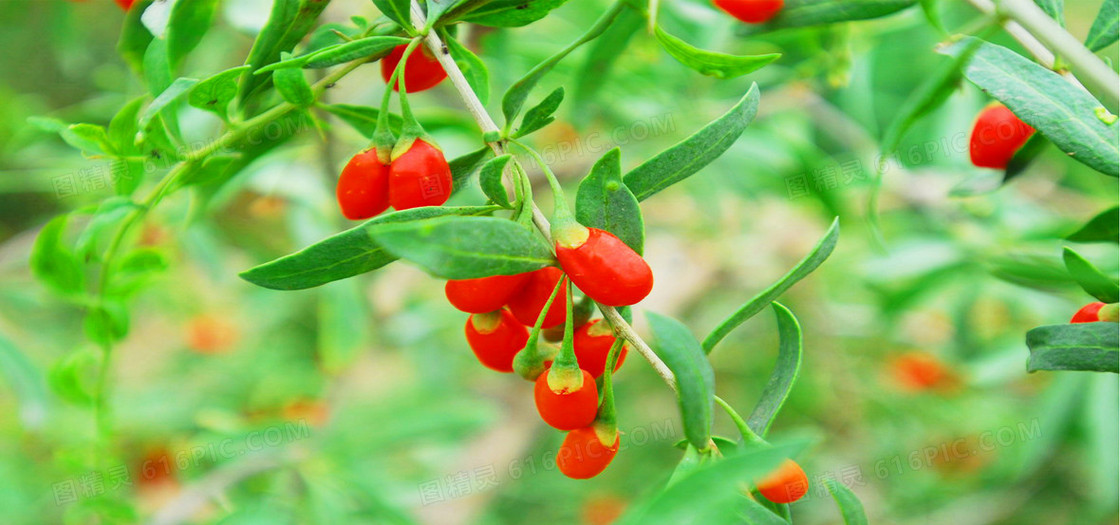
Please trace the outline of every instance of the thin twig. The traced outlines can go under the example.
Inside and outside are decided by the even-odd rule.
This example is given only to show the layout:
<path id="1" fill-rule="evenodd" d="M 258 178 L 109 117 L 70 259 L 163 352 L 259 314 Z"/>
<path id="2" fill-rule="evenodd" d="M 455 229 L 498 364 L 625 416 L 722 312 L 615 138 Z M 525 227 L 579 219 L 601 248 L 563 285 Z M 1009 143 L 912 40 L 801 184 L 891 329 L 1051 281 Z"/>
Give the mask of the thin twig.
<path id="1" fill-rule="evenodd" d="M 470 86 L 462 72 L 449 53 L 446 46 L 440 39 L 436 31 L 429 31 L 423 42 L 440 63 L 454 87 L 484 135 L 496 135 L 500 130 Z M 652 365 L 655 370 L 671 388 L 676 389 L 676 382 L 672 372 L 657 356 L 650 347 L 622 317 L 615 308 L 596 303 L 604 316 L 614 329 L 617 335 L 624 339 Z M 550 223 L 538 207 L 534 203 L 533 210 L 533 222 L 546 238 L 550 238 Z M 417 27 L 427 26 L 424 14 L 416 0 L 412 0 L 411 8 L 413 25 Z M 504 140 L 499 140 L 488 143 L 497 156 L 508 152 Z"/>

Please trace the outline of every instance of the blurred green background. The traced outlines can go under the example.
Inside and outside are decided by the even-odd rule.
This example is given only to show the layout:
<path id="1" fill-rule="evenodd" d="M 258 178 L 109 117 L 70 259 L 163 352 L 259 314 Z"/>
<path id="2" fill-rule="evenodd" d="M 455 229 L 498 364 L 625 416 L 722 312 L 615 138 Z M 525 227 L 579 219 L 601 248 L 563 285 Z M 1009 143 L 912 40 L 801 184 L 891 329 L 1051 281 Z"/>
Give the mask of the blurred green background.
<path id="1" fill-rule="evenodd" d="M 108 473 L 91 471 L 93 424 L 88 410 L 65 402 L 48 386 L 49 371 L 85 348 L 80 309 L 60 302 L 32 279 L 26 262 L 37 230 L 55 214 L 97 203 L 110 193 L 95 182 L 104 167 L 27 122 L 32 115 L 106 124 L 117 109 L 145 90 L 114 50 L 123 13 L 110 1 L 0 1 L 0 234 L 0 521 L 12 524 L 167 520 L 212 523 L 608 523 L 628 502 L 661 488 L 679 459 L 679 419 L 671 392 L 636 354 L 619 373 L 616 388 L 624 448 L 603 476 L 582 483 L 562 477 L 551 462 L 562 435 L 538 421 L 526 382 L 480 368 L 462 337 L 465 316 L 443 300 L 441 283 L 402 263 L 353 279 L 298 293 L 263 290 L 238 279 L 237 273 L 349 227 L 337 211 L 332 189 L 339 169 L 367 140 L 334 117 L 259 160 L 208 201 L 178 193 L 148 218 L 138 241 L 165 254 L 171 264 L 136 301 L 129 338 L 116 349 L 111 374 L 115 458 Z M 744 78 L 725 81 L 699 76 L 667 57 L 644 31 L 617 25 L 600 42 L 619 55 L 608 75 L 589 70 L 581 49 L 545 78 L 534 97 L 564 85 L 569 92 L 558 121 L 531 138 L 562 179 L 574 184 L 597 158 L 618 144 L 627 169 L 680 140 L 732 106 L 753 81 L 763 90 L 759 116 L 733 149 L 703 172 L 646 202 L 647 256 L 657 278 L 653 294 L 638 308 L 678 316 L 700 335 L 799 261 L 838 215 L 842 240 L 829 262 L 781 299 L 802 321 L 806 345 L 802 377 L 772 431 L 775 439 L 808 437 L 814 443 L 800 460 L 814 483 L 809 496 L 792 507 L 798 524 L 833 524 L 840 518 L 819 480 L 841 479 L 862 498 L 874 524 L 1117 524 L 1118 378 L 1110 374 L 1025 372 L 1024 332 L 1038 325 L 1062 323 L 1089 298 L 1072 282 L 1060 263 L 1062 237 L 1117 200 L 1117 182 L 1067 159 L 1052 146 L 1025 174 L 1000 188 L 1000 174 L 971 167 L 966 150 L 971 120 L 987 98 L 968 84 L 909 134 L 885 180 L 881 204 L 885 251 L 874 242 L 865 214 L 879 138 L 905 98 L 944 57 L 932 51 L 941 38 L 915 8 L 877 21 L 742 37 L 731 20 L 701 1 L 663 2 L 665 28 L 700 47 L 740 53 L 784 52 L 779 62 Z M 606 2 L 570 2 L 528 29 L 470 30 L 468 41 L 490 68 L 492 114 L 506 85 L 582 33 Z M 769 311 L 731 334 L 714 355 L 718 394 L 748 413 L 773 367 L 778 337 Z M 225 1 L 219 20 L 186 65 L 187 75 L 202 76 L 242 63 L 270 1 Z M 477 131 L 448 83 L 411 98 L 420 118 L 452 158 L 478 148 Z M 897 378 L 896 359 L 912 352 L 935 357 L 953 378 L 943 388 L 916 390 Z M 331 102 L 376 105 L 384 88 L 376 64 L 348 76 L 327 94 Z M 346 23 L 350 15 L 377 16 L 370 1 L 334 0 L 320 22 Z M 1096 14 L 1097 2 L 1067 2 L 1067 24 L 1074 35 L 1084 35 Z M 181 116 L 186 135 L 200 139 L 214 135 L 218 122 L 189 107 Z M 1118 271 L 1116 247 L 1080 244 L 1077 250 L 1112 276 Z M 979 16 L 963 1 L 943 4 L 950 27 L 962 27 Z M 452 202 L 482 202 L 482 193 L 473 187 Z M 717 412 L 717 433 L 735 435 L 732 424 Z M 1115 44 L 1102 54 L 1117 63 Z"/>

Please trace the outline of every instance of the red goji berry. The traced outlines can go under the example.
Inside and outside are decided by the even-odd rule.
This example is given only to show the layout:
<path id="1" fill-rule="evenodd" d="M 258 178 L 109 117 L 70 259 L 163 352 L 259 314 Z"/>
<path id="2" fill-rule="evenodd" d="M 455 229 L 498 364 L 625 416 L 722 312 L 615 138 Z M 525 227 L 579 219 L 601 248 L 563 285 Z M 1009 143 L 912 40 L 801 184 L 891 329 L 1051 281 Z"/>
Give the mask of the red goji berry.
<path id="1" fill-rule="evenodd" d="M 126 11 L 130 9 L 136 0 L 115 0 L 116 4 Z"/>
<path id="2" fill-rule="evenodd" d="M 582 385 L 577 389 L 554 392 L 548 383 L 548 371 L 539 375 L 534 386 L 534 398 L 539 414 L 545 422 L 554 428 L 561 430 L 573 430 L 590 425 L 595 419 L 598 409 L 598 393 L 594 378 L 585 370 L 581 370 L 582 376 Z"/>
<path id="3" fill-rule="evenodd" d="M 425 47 L 421 46 L 413 51 L 410 55 L 403 72 L 406 88 L 406 93 L 412 93 L 426 90 L 438 85 L 448 75 L 436 58 L 431 55 Z M 381 73 L 385 83 L 389 82 L 406 49 L 407 45 L 399 45 L 392 50 L 390 54 L 381 59 Z M 394 84 L 393 89 L 399 91 L 399 86 Z"/>
<path id="4" fill-rule="evenodd" d="M 1027 141 L 1035 131 L 1032 127 L 1021 120 L 1007 107 L 998 103 L 993 103 L 980 112 L 974 125 L 970 141 L 970 157 L 973 164 L 978 167 L 1005 169 L 1014 155 Z"/>
<path id="5" fill-rule="evenodd" d="M 588 479 L 596 476 L 604 470 L 614 458 L 619 448 L 619 436 L 616 431 L 612 445 L 605 445 L 593 427 L 589 426 L 573 430 L 567 434 L 557 454 L 556 460 L 558 467 L 563 474 L 570 478 L 577 479 Z"/>
<path id="6" fill-rule="evenodd" d="M 545 267 L 530 273 L 529 278 L 520 292 L 513 295 L 508 302 L 508 307 L 517 320 L 527 326 L 534 326 L 541 312 L 559 281 L 565 276 L 560 269 L 553 267 Z M 547 329 L 564 323 L 566 316 L 566 296 L 562 288 L 557 294 L 545 317 L 542 327 Z"/>
<path id="7" fill-rule="evenodd" d="M 769 21 L 780 11 L 784 4 L 784 0 L 712 0 L 716 7 L 743 22 L 753 24 L 759 24 Z"/>
<path id="8" fill-rule="evenodd" d="M 353 156 L 342 171 L 336 187 L 336 196 L 343 215 L 350 220 L 359 220 L 371 218 L 385 211 L 389 206 L 389 177 L 390 167 L 381 163 L 373 147 Z"/>
<path id="9" fill-rule="evenodd" d="M 653 285 L 653 274 L 645 260 L 616 236 L 599 228 L 583 228 L 588 231 L 586 239 L 560 240 L 556 241 L 556 255 L 563 270 L 577 287 L 593 300 L 608 306 L 626 306 L 638 303 L 648 295 Z"/>
<path id="10" fill-rule="evenodd" d="M 450 196 L 452 185 L 452 177 L 450 168 L 441 150 L 421 139 L 417 139 L 407 151 L 394 159 L 389 167 L 388 184 L 388 202 L 395 210 L 402 210 L 425 206 L 439 206 L 446 202 Z"/>
<path id="11" fill-rule="evenodd" d="M 783 504 L 795 502 L 805 495 L 809 487 L 807 476 L 800 466 L 794 461 L 787 459 L 779 467 L 757 483 L 758 491 L 768 500 L 775 503 Z"/>
<path id="12" fill-rule="evenodd" d="M 1081 323 L 1096 322 L 1100 320 L 1098 313 L 1106 304 L 1102 302 L 1094 302 L 1086 305 L 1077 311 L 1071 319 L 1070 323 Z"/>
<path id="13" fill-rule="evenodd" d="M 580 327 L 574 334 L 573 343 L 576 356 L 580 367 L 596 378 L 604 373 L 610 350 L 616 339 L 610 326 L 601 319 L 597 319 Z M 623 344 L 613 371 L 617 371 L 626 358 L 628 347 Z"/>
<path id="14" fill-rule="evenodd" d="M 508 311 L 504 310 L 472 315 L 468 318 L 465 328 L 467 342 L 478 359 L 486 367 L 499 372 L 508 373 L 513 372 L 513 361 L 518 352 L 525 347 L 529 334 L 527 329 L 516 321 Z"/>
<path id="15" fill-rule="evenodd" d="M 457 280 L 449 280 L 445 285 L 445 294 L 451 305 L 462 311 L 470 313 L 483 313 L 495 311 L 506 305 L 512 296 L 520 291 L 530 279 L 530 272 L 512 275 L 500 275 L 475 279 Z"/>

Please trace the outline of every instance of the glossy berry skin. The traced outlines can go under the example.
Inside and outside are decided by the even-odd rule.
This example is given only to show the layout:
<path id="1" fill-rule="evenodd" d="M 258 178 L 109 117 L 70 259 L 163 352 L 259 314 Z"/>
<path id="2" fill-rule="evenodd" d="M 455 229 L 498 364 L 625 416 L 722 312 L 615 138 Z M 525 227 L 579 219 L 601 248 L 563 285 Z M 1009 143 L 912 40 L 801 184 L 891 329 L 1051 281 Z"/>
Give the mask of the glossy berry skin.
<path id="1" fill-rule="evenodd" d="M 1004 105 L 996 103 L 988 106 L 977 117 L 970 140 L 970 157 L 973 164 L 978 167 L 1000 169 L 1005 169 L 1014 155 L 1035 132 L 1033 128 L 1021 120 Z"/>
<path id="2" fill-rule="evenodd" d="M 385 211 L 389 206 L 389 179 L 390 167 L 381 163 L 373 147 L 353 156 L 342 171 L 336 187 L 336 196 L 343 215 L 350 220 L 361 220 L 373 217 Z"/>
<path id="3" fill-rule="evenodd" d="M 590 234 L 580 246 L 568 247 L 556 242 L 556 255 L 563 270 L 577 287 L 593 300 L 608 306 L 626 306 L 638 303 L 648 295 L 653 285 L 653 274 L 645 260 L 613 234 L 597 228 L 588 228 Z"/>
<path id="4" fill-rule="evenodd" d="M 716 7 L 743 22 L 753 24 L 759 24 L 769 21 L 780 11 L 784 4 L 784 0 L 712 0 Z"/>
<path id="5" fill-rule="evenodd" d="M 1076 312 L 1069 323 L 1084 323 L 1100 321 L 1098 313 L 1101 308 L 1105 306 L 1105 303 L 1101 302 L 1094 302 L 1086 305 Z"/>
<path id="6" fill-rule="evenodd" d="M 438 206 L 444 204 L 450 196 L 452 185 L 451 171 L 442 151 L 421 139 L 417 139 L 407 151 L 393 160 L 389 168 L 388 183 L 388 202 L 396 211 L 425 206 Z"/>
<path id="7" fill-rule="evenodd" d="M 772 502 L 782 504 L 795 502 L 804 496 L 808 490 L 809 484 L 806 474 L 796 462 L 787 459 L 779 467 L 757 483 L 757 487 L 762 496 Z"/>
<path id="8" fill-rule="evenodd" d="M 610 350 L 616 339 L 608 325 L 603 320 L 599 319 L 581 326 L 574 334 L 573 343 L 577 359 L 580 367 L 597 379 L 604 373 Z M 624 361 L 628 350 L 627 346 L 623 344 L 613 371 L 617 371 Z"/>
<path id="9" fill-rule="evenodd" d="M 505 309 L 495 312 L 471 315 L 468 319 L 465 328 L 467 342 L 478 359 L 486 367 L 499 372 L 508 373 L 513 372 L 513 360 L 517 353 L 524 348 L 529 336 L 528 330 L 522 325 Z"/>
<path id="10" fill-rule="evenodd" d="M 448 76 L 436 58 L 430 55 L 428 51 L 424 46 L 420 46 L 411 53 L 403 71 L 407 94 L 427 90 L 437 85 Z M 388 55 L 381 59 L 381 73 L 385 83 L 389 82 L 395 69 L 400 62 L 407 45 L 399 45 Z M 399 85 L 394 85 L 393 89 L 399 92 Z"/>
<path id="11" fill-rule="evenodd" d="M 548 372 L 543 373 L 536 379 L 534 387 L 534 397 L 539 414 L 545 422 L 554 428 L 561 430 L 572 430 L 588 426 L 594 421 L 598 410 L 598 392 L 594 379 L 586 370 L 582 370 L 583 383 L 579 390 L 571 391 L 553 392 L 547 382 Z"/>
<path id="12" fill-rule="evenodd" d="M 460 311 L 471 313 L 483 313 L 495 311 L 503 307 L 515 293 L 520 292 L 530 278 L 529 272 L 515 275 L 500 275 L 475 279 L 459 280 L 449 280 L 445 285 L 445 294 L 451 304 Z"/>
<path id="13" fill-rule="evenodd" d="M 541 311 L 544 307 L 557 284 L 564 275 L 562 271 L 554 267 L 546 267 L 530 273 L 529 278 L 520 292 L 512 296 L 508 303 L 509 309 L 519 322 L 527 326 L 534 326 Z M 545 317 L 542 328 L 550 328 L 564 323 L 566 315 L 566 296 L 562 288 L 554 300 L 551 307 Z"/>
<path id="14" fill-rule="evenodd" d="M 590 426 L 573 430 L 567 434 L 557 454 L 557 466 L 564 475 L 573 479 L 587 479 L 595 477 L 603 471 L 615 457 L 619 447 L 619 435 L 616 433 L 613 445 L 607 447 L 600 440 L 594 429 Z"/>

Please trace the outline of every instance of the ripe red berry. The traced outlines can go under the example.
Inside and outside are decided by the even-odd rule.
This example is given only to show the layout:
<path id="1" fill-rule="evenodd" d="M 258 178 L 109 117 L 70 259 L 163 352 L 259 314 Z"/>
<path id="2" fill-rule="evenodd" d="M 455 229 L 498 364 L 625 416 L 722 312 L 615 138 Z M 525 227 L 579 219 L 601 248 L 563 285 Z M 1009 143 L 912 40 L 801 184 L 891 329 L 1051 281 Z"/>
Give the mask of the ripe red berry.
<path id="1" fill-rule="evenodd" d="M 757 24 L 763 23 L 770 20 L 780 11 L 784 4 L 784 0 L 712 0 L 715 6 L 739 20 L 746 23 Z"/>
<path id="2" fill-rule="evenodd" d="M 653 274 L 645 260 L 613 234 L 597 228 L 586 228 L 588 234 L 585 240 L 568 244 L 558 240 L 556 244 L 556 255 L 563 270 L 577 287 L 593 300 L 608 306 L 625 306 L 638 303 L 648 295 L 653 285 Z"/>
<path id="3" fill-rule="evenodd" d="M 559 392 L 553 392 L 548 383 L 549 372 L 542 373 L 536 380 L 534 387 L 534 397 L 539 414 L 546 423 L 559 430 L 573 430 L 590 425 L 595 419 L 598 409 L 598 392 L 594 379 L 586 370 L 581 370 L 583 381 L 578 390 L 563 390 Z"/>
<path id="4" fill-rule="evenodd" d="M 462 311 L 470 313 L 483 313 L 495 311 L 506 305 L 512 296 L 520 291 L 528 281 L 531 273 L 523 273 L 514 275 L 501 275 L 474 279 L 458 280 L 448 280 L 445 286 L 445 294 L 452 306 Z"/>
<path id="5" fill-rule="evenodd" d="M 527 329 L 522 325 L 505 309 L 494 312 L 470 315 L 465 327 L 466 338 L 472 350 L 483 365 L 498 372 L 509 373 L 513 371 L 513 361 L 518 352 L 525 347 L 529 334 Z"/>
<path id="6" fill-rule="evenodd" d="M 1035 131 L 1032 127 L 1021 120 L 1005 106 L 995 102 L 982 110 L 975 122 L 970 141 L 970 155 L 972 163 L 978 167 L 1005 169 L 1014 155 L 1027 141 Z"/>
<path id="7" fill-rule="evenodd" d="M 438 84 L 448 76 L 437 59 L 431 55 L 425 47 L 421 46 L 411 53 L 403 71 L 407 94 L 427 90 Z M 395 69 L 400 62 L 407 45 L 399 45 L 388 55 L 381 59 L 381 73 L 385 83 L 389 82 Z M 399 86 L 395 84 L 392 89 L 399 91 Z"/>
<path id="8" fill-rule="evenodd" d="M 556 458 L 558 467 L 565 476 L 575 479 L 588 479 L 596 476 L 604 470 L 614 458 L 619 448 L 619 434 L 615 432 L 613 444 L 608 446 L 603 443 L 593 427 L 588 426 L 573 430 L 567 434 L 557 454 Z"/>
<path id="9" fill-rule="evenodd" d="M 1098 313 L 1106 304 L 1102 302 L 1094 302 L 1086 305 L 1076 312 L 1069 323 L 1084 323 L 1101 321 L 1100 320 Z"/>
<path id="10" fill-rule="evenodd" d="M 809 488 L 809 484 L 806 474 L 796 462 L 787 459 L 779 467 L 757 483 L 757 487 L 762 496 L 774 503 L 784 504 L 795 502 L 805 495 Z"/>
<path id="11" fill-rule="evenodd" d="M 509 309 L 519 322 L 527 326 L 534 326 L 538 317 L 559 281 L 563 278 L 564 274 L 560 269 L 553 267 L 546 267 L 530 273 L 529 278 L 520 292 L 513 295 L 508 302 Z M 547 329 L 564 323 L 566 315 L 566 296 L 562 288 L 557 294 L 544 320 L 542 327 Z"/>
<path id="12" fill-rule="evenodd" d="M 371 218 L 385 211 L 389 205 L 389 179 L 390 167 L 381 163 L 373 147 L 353 156 L 342 171 L 336 187 L 336 196 L 343 215 L 350 220 L 359 220 Z"/>
<path id="13" fill-rule="evenodd" d="M 604 373 L 610 350 L 616 339 L 610 326 L 602 320 L 598 319 L 582 326 L 574 333 L 573 343 L 579 366 L 596 378 Z M 623 344 L 613 371 L 617 371 L 624 361 L 628 350 L 627 346 Z"/>
<path id="14" fill-rule="evenodd" d="M 125 11 L 129 10 L 132 6 L 136 0 L 115 0 L 118 6 L 119 6 Z"/>
<path id="15" fill-rule="evenodd" d="M 389 168 L 388 185 L 388 202 L 395 210 L 402 210 L 425 206 L 439 206 L 446 202 L 450 196 L 452 187 L 452 177 L 450 168 L 441 150 L 421 139 L 417 139 L 407 151 L 393 160 Z"/>

